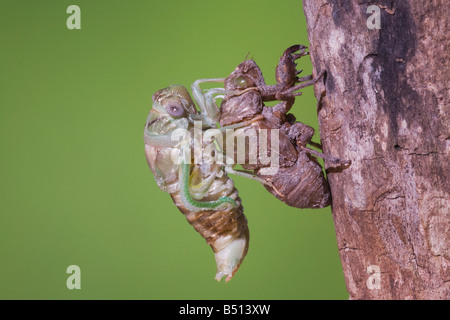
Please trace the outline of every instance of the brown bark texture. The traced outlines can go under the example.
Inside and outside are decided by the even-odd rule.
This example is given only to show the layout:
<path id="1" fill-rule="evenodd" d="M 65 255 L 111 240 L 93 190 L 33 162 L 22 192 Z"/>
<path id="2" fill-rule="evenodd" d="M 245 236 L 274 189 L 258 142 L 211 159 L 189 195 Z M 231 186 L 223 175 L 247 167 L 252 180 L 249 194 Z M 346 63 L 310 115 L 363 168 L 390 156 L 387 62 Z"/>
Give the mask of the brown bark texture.
<path id="1" fill-rule="evenodd" d="M 325 69 L 327 73 L 325 79 L 315 85 L 315 95 L 319 101 L 318 110 L 320 134 L 324 153 L 353 161 L 349 168 L 340 168 L 326 162 L 326 169 L 332 193 L 332 209 L 342 266 L 350 299 L 450 299 L 449 197 L 450 183 L 449 152 L 450 148 L 449 117 L 449 3 L 443 0 L 425 1 L 402 0 L 395 1 L 303 0 L 303 8 L 307 19 L 311 58 L 316 74 Z M 371 15 L 366 8 L 376 4 L 380 10 L 380 29 L 369 29 L 367 22 Z"/>

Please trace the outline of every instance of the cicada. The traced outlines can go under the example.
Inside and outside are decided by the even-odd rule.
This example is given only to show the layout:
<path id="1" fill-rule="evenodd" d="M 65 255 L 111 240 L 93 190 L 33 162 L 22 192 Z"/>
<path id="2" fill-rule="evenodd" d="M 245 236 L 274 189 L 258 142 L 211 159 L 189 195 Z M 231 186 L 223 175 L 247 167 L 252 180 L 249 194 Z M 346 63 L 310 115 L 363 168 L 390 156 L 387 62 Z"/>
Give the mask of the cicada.
<path id="1" fill-rule="evenodd" d="M 229 94 L 225 95 L 220 107 L 220 116 L 219 121 L 221 126 L 229 126 L 248 123 L 240 128 L 238 135 L 247 136 L 249 132 L 261 132 L 261 130 L 276 130 L 278 150 L 271 152 L 278 152 L 278 167 L 269 166 L 258 158 L 255 163 L 240 163 L 245 171 L 240 173 L 261 182 L 269 192 L 288 205 L 297 208 L 322 208 L 331 204 L 331 196 L 328 182 L 324 175 L 322 167 L 314 156 L 318 156 L 336 162 L 342 161 L 331 156 L 325 155 L 307 147 L 307 144 L 315 144 L 311 140 L 314 133 L 314 129 L 300 122 L 296 122 L 295 116 L 288 113 L 295 101 L 295 97 L 302 94 L 296 91 L 311 85 L 318 81 L 322 77 L 323 73 L 315 78 L 308 76 L 301 78 L 297 76 L 301 71 L 297 71 L 295 61 L 301 57 L 307 55 L 306 47 L 301 45 L 294 45 L 287 49 L 281 57 L 276 69 L 276 75 L 277 85 L 267 85 L 260 69 L 255 61 L 245 59 L 227 78 L 219 79 L 206 79 L 198 80 L 196 84 L 215 81 L 224 83 L 225 90 L 242 92 L 242 94 Z M 264 101 L 281 100 L 273 107 L 265 106 Z M 259 140 L 253 139 L 260 149 Z M 251 141 L 246 146 L 250 147 Z M 246 160 L 251 155 L 246 155 Z"/>
<path id="2" fill-rule="evenodd" d="M 312 155 L 322 155 L 305 146 L 311 142 L 314 131 L 311 127 L 296 121 L 294 116 L 288 113 L 299 93 L 295 91 L 314 83 L 320 76 L 314 79 L 310 76 L 298 79 L 295 60 L 306 54 L 305 47 L 299 45 L 288 48 L 281 58 L 276 70 L 277 85 L 266 85 L 260 69 L 253 60 L 245 60 L 226 78 L 200 79 L 191 84 L 193 100 L 184 86 L 173 85 L 158 91 L 153 95 L 153 105 L 145 124 L 144 137 L 146 158 L 160 189 L 170 194 L 176 206 L 213 249 L 217 266 L 216 280 L 226 276 L 226 281 L 231 279 L 247 254 L 249 243 L 249 231 L 241 200 L 228 172 L 259 181 L 273 194 L 288 205 L 300 208 L 321 208 L 330 204 L 330 191 L 321 166 Z M 240 151 L 227 143 L 251 131 L 264 132 L 272 131 L 263 144 L 259 139 L 244 139 L 244 161 L 240 163 L 244 170 L 235 170 Z M 201 90 L 200 84 L 207 82 L 223 82 L 225 87 Z M 250 151 L 249 145 L 265 150 L 251 163 L 245 161 L 255 155 Z M 197 158 L 198 151 L 212 150 L 215 156 Z M 263 101 L 281 100 L 275 107 L 265 107 Z M 276 160 L 276 167 L 261 160 L 269 155 Z M 196 128 L 205 136 L 196 140 Z M 220 110 L 216 103 L 217 98 L 223 98 Z M 324 158 L 335 159 L 323 154 Z M 197 110 L 194 99 L 200 110 Z"/>
<path id="3" fill-rule="evenodd" d="M 217 106 L 206 103 L 203 94 L 199 91 L 195 93 L 201 112 L 197 111 L 196 107 L 186 88 L 180 85 L 173 85 L 156 92 L 153 96 L 153 104 L 145 124 L 144 137 L 146 159 L 158 186 L 163 191 L 169 193 L 178 209 L 183 213 L 187 220 L 214 250 L 217 267 L 216 279 L 219 280 L 226 275 L 226 281 L 231 279 L 247 254 L 249 243 L 249 231 L 246 218 L 243 213 L 243 207 L 236 188 L 224 169 L 224 164 L 201 160 L 196 163 L 193 150 L 193 139 L 188 139 L 195 128 L 196 122 L 200 124 L 202 131 L 212 126 L 217 121 L 218 113 Z M 203 140 L 200 142 L 200 148 L 204 148 L 212 142 Z M 231 91 L 221 91 L 226 94 Z"/>

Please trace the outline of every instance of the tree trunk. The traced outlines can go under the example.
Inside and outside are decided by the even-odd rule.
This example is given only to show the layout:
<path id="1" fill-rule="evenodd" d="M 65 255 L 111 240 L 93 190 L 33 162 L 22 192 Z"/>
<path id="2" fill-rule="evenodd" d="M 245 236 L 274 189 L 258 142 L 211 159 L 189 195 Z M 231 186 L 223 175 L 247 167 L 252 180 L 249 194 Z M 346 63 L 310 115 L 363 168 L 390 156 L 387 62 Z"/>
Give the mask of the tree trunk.
<path id="1" fill-rule="evenodd" d="M 326 69 L 325 81 L 315 85 L 315 95 L 320 102 L 318 111 L 320 132 L 324 153 L 353 161 L 349 168 L 335 167 L 326 161 L 327 173 L 333 197 L 332 209 L 339 251 L 350 299 L 450 299 L 449 200 L 450 181 L 449 154 L 449 53 L 448 29 L 449 5 L 444 1 L 383 0 L 375 1 L 304 0 L 304 11 L 307 19 L 311 58 L 316 74 Z M 368 7 L 374 4 L 380 9 L 380 29 L 368 27 L 376 26 L 376 10 L 367 13 Z"/>

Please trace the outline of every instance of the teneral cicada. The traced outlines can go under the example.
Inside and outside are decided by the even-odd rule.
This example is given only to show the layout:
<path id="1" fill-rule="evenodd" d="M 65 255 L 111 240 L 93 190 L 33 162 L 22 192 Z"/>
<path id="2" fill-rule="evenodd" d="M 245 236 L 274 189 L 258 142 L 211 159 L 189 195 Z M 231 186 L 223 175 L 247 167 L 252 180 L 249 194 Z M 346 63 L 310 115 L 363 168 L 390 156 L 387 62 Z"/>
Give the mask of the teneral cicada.
<path id="1" fill-rule="evenodd" d="M 153 105 L 146 122 L 144 132 L 145 152 L 148 163 L 160 189 L 170 194 L 175 204 L 195 230 L 201 234 L 214 251 L 217 267 L 216 278 L 219 282 L 223 276 L 230 280 L 242 262 L 248 250 L 249 240 L 249 231 L 240 198 L 232 180 L 228 177 L 222 164 L 202 161 L 195 163 L 192 150 L 193 142 L 185 138 L 180 140 L 180 131 L 185 136 L 194 131 L 194 122 L 198 121 L 204 128 L 212 125 L 218 116 L 217 107 L 205 104 L 201 96 L 201 92 L 197 92 L 201 113 L 198 112 L 187 90 L 182 85 L 173 85 L 156 92 L 153 96 Z M 205 142 L 201 142 L 200 148 L 205 148 Z"/>

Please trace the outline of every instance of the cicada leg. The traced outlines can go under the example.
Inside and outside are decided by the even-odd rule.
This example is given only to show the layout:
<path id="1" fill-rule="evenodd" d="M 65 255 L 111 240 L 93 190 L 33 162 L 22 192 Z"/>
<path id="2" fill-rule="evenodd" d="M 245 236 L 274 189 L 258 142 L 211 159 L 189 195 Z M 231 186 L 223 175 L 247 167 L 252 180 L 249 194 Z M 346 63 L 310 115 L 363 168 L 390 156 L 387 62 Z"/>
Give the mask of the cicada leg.
<path id="1" fill-rule="evenodd" d="M 205 93 L 200 87 L 200 83 L 223 83 L 225 80 L 225 78 L 213 78 L 211 79 L 200 79 L 195 81 L 191 86 L 194 100 L 196 101 L 201 111 L 201 115 L 193 115 L 191 118 L 195 120 L 201 120 L 205 122 L 206 126 L 213 127 L 218 121 L 220 116 L 220 112 L 218 107 L 216 103 L 216 99 L 223 98 L 226 94 L 235 95 L 239 95 L 247 92 L 251 90 L 257 90 L 257 88 L 249 88 L 245 90 L 227 90 L 223 88 L 217 88 L 207 89 Z"/>
<path id="2" fill-rule="evenodd" d="M 280 197 L 284 197 L 284 194 L 279 191 L 271 182 L 264 179 L 258 177 L 252 173 L 250 172 L 238 170 L 233 169 L 232 166 L 227 165 L 229 166 L 225 166 L 225 171 L 228 173 L 236 175 L 243 177 L 260 182 L 260 183 L 268 186 L 272 188 Z"/>
<path id="3" fill-rule="evenodd" d="M 186 129 L 188 125 L 188 119 L 182 119 L 178 120 L 179 127 L 173 131 L 167 134 L 161 134 L 153 132 L 149 128 L 151 124 L 148 118 L 145 125 L 144 134 L 144 140 L 145 144 L 157 147 L 175 147 L 179 144 L 180 138 L 184 138 L 187 133 Z"/>
<path id="4" fill-rule="evenodd" d="M 220 115 L 219 110 L 212 95 L 214 94 L 214 91 L 209 91 L 205 94 L 200 87 L 200 83 L 223 83 L 225 79 L 223 78 L 214 78 L 212 79 L 201 79 L 197 80 L 191 85 L 193 97 L 197 103 L 201 111 L 201 115 L 203 116 L 205 121 L 211 126 L 215 125 Z M 225 92 L 221 94 L 226 94 Z"/>
<path id="5" fill-rule="evenodd" d="M 342 160 L 336 157 L 326 154 L 319 152 L 313 149 L 307 147 L 301 146 L 301 150 L 302 149 L 306 152 L 311 154 L 315 156 L 331 162 L 334 163 L 343 165 L 347 165 L 351 163 L 351 160 Z"/>
<path id="6" fill-rule="evenodd" d="M 316 151 L 316 150 L 306 147 L 306 144 L 321 148 L 321 145 L 311 141 L 314 134 L 314 129 L 307 125 L 300 122 L 296 122 L 289 128 L 288 135 L 290 138 L 297 141 L 297 146 L 302 150 L 317 157 L 324 159 L 333 163 L 342 164 L 348 164 L 351 162 L 348 160 L 342 160 L 336 157 Z"/>
<path id="7" fill-rule="evenodd" d="M 310 81 L 308 81 L 301 83 L 279 93 L 277 93 L 277 98 L 283 101 L 282 97 L 297 96 L 299 96 L 303 93 L 299 92 L 294 93 L 294 91 L 296 91 L 315 84 L 326 72 L 324 69 L 318 76 L 310 80 L 308 79 L 310 79 L 310 76 L 309 76 L 299 79 L 299 81 L 309 80 Z"/>

